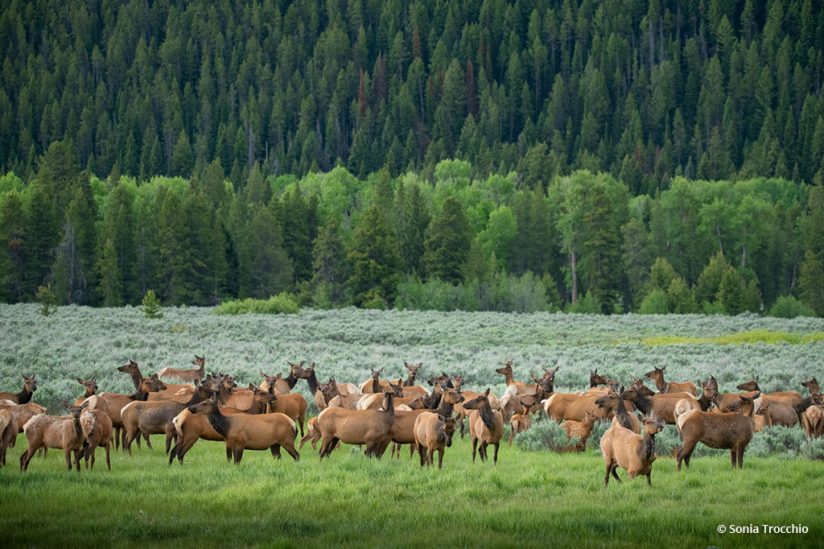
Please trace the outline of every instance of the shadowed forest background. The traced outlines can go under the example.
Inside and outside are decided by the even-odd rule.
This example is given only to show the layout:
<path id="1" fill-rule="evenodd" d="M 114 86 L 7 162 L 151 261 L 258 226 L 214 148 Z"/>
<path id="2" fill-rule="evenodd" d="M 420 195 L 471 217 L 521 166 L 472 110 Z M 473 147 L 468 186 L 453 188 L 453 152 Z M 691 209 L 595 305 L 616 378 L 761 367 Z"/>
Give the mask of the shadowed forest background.
<path id="1" fill-rule="evenodd" d="M 738 313 L 755 310 L 785 316 L 824 313 L 824 106 L 820 90 L 824 60 L 824 10 L 818 1 L 562 1 L 407 2 L 374 0 L 278 2 L 72 2 L 57 6 L 39 1 L 6 3 L 0 12 L 0 170 L 0 297 L 9 302 L 33 300 L 39 287 L 49 284 L 58 302 L 110 306 L 139 302 L 149 288 L 168 304 L 207 304 L 235 297 L 264 297 L 288 291 L 303 305 L 523 311 L 544 310 Z"/>

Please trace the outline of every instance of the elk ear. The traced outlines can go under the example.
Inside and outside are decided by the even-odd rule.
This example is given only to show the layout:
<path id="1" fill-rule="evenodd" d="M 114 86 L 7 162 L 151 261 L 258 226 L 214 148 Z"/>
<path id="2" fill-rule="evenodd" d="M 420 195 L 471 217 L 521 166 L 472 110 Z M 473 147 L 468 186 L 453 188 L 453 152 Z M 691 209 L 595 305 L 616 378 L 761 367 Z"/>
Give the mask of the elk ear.
<path id="1" fill-rule="evenodd" d="M 76 378 L 79 384 L 80 383 L 81 385 L 85 385 L 84 379 L 83 381 L 81 378 Z"/>
<path id="2" fill-rule="evenodd" d="M 249 382 L 248 388 L 253 391 L 255 391 L 257 388 L 254 384 L 250 383 Z"/>
<path id="3" fill-rule="evenodd" d="M 82 404 L 81 403 L 81 408 L 84 409 L 85 409 L 89 406 L 90 402 L 88 400 L 84 400 Z"/>
<path id="4" fill-rule="evenodd" d="M 64 400 L 62 402 L 63 406 L 67 409 L 69 409 L 71 408 L 71 404 L 68 401 Z"/>
<path id="5" fill-rule="evenodd" d="M 487 388 L 484 394 L 484 396 L 488 397 L 490 393 L 490 388 Z"/>
<path id="6" fill-rule="evenodd" d="M 259 373 L 261 377 L 267 378 L 268 376 L 261 370 L 260 369 Z"/>

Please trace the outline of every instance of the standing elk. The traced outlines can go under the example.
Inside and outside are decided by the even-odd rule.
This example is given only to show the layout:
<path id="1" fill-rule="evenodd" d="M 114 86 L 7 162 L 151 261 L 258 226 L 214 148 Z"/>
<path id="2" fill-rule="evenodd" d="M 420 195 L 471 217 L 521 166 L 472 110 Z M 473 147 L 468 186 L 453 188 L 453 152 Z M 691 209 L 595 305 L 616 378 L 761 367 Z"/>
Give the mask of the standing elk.
<path id="1" fill-rule="evenodd" d="M 11 444 L 12 440 L 15 439 L 18 433 L 18 427 L 14 416 L 10 410 L 6 409 L 0 409 L 0 467 L 5 466 L 7 449 Z"/>
<path id="2" fill-rule="evenodd" d="M 77 377 L 77 381 L 84 387 L 84 394 L 75 400 L 75 405 L 77 406 L 81 405 L 83 401 L 96 394 L 98 387 L 96 380 L 92 378 L 93 379 L 84 380 Z"/>
<path id="3" fill-rule="evenodd" d="M 685 392 L 697 396 L 698 393 L 696 385 L 690 381 L 682 382 L 665 382 L 664 375 L 666 366 L 662 368 L 654 367 L 654 370 L 644 373 L 645 378 L 654 380 L 656 387 L 660 393 L 666 394 L 671 393 Z"/>
<path id="4" fill-rule="evenodd" d="M 28 444 L 27 450 L 20 456 L 20 464 L 21 472 L 26 472 L 31 459 L 40 448 L 63 448 L 68 471 L 72 471 L 72 462 L 71 458 L 73 453 L 77 471 L 80 472 L 80 453 L 85 438 L 81 427 L 80 416 L 86 404 L 82 406 L 74 406 L 64 401 L 64 406 L 70 411 L 70 416 L 56 416 L 38 415 L 29 420 L 24 426 L 24 430 Z"/>
<path id="5" fill-rule="evenodd" d="M 297 435 L 297 430 L 294 420 L 281 413 L 277 413 L 253 415 L 241 413 L 226 416 L 221 413 L 217 397 L 213 397 L 189 407 L 190 412 L 198 414 L 205 414 L 212 428 L 224 438 L 227 449 L 231 454 L 236 465 L 240 463 L 245 450 L 270 450 L 274 458 L 281 459 L 281 447 L 297 462 L 301 457 L 294 447 L 294 441 Z"/>
<path id="6" fill-rule="evenodd" d="M 96 396 L 91 396 L 80 416 L 81 427 L 86 440 L 83 454 L 86 467 L 93 469 L 95 462 L 95 455 L 97 447 L 103 447 L 105 451 L 107 468 L 111 471 L 110 453 L 113 425 L 107 410 L 100 408 L 106 405 Z"/>
<path id="7" fill-rule="evenodd" d="M 712 448 L 721 449 L 730 449 L 730 455 L 733 468 L 742 468 L 744 451 L 752 438 L 754 430 L 753 414 L 754 400 L 761 395 L 757 394 L 752 397 L 740 397 L 738 411 L 717 413 L 694 410 L 687 411 L 678 417 L 678 426 L 684 442 L 677 454 L 677 468 L 680 472 L 682 462 L 689 466 L 691 456 L 697 443 L 701 442 Z"/>
<path id="8" fill-rule="evenodd" d="M 384 369 L 383 367 L 376 370 L 371 368 L 371 377 L 360 384 L 359 388 L 359 392 L 363 394 L 380 394 L 390 389 L 389 381 L 380 379 L 380 375 Z"/>
<path id="9" fill-rule="evenodd" d="M 637 434 L 619 424 L 613 424 L 604 434 L 600 442 L 600 446 L 606 469 L 603 486 L 607 487 L 611 474 L 618 482 L 622 482 L 617 473 L 617 468 L 621 467 L 626 470 L 629 478 L 633 479 L 639 475 L 645 475 L 650 486 L 652 465 L 656 458 L 654 439 L 655 435 L 663 429 L 664 424 L 660 420 L 646 417 L 643 421 L 643 435 Z"/>
<path id="10" fill-rule="evenodd" d="M 275 393 L 282 394 L 290 393 L 300 379 L 305 375 L 302 367 L 305 362 L 293 363 L 286 361 L 290 368 L 288 376 L 284 379 L 281 375 L 271 376 L 267 375 L 261 369 L 260 374 L 265 380 L 260 386 L 261 389 L 267 392 L 274 390 Z M 244 403 L 244 406 L 249 405 Z"/>
<path id="11" fill-rule="evenodd" d="M 0 400 L 7 400 L 17 404 L 26 404 L 31 400 L 33 393 L 37 388 L 36 374 L 31 376 L 23 375 L 23 387 L 21 391 L 17 393 L 5 392 L 0 392 Z"/>
<path id="12" fill-rule="evenodd" d="M 179 398 L 183 398 L 187 399 L 193 391 L 192 385 L 170 384 L 164 384 L 162 389 L 156 389 L 150 393 L 147 400 L 169 400 Z M 139 392 L 141 383 L 145 377 L 142 373 L 137 363 L 133 360 L 129 360 L 129 362 L 117 368 L 118 371 L 128 374 L 131 378 L 136 391 Z M 158 374 L 152 374 L 151 378 L 159 381 Z"/>
<path id="13" fill-rule="evenodd" d="M 149 395 L 155 392 L 164 390 L 167 386 L 155 376 L 148 378 L 142 378 L 135 393 L 129 395 L 105 392 L 97 395 L 99 400 L 105 402 L 105 409 L 109 415 L 113 425 L 115 447 L 118 448 L 125 442 L 125 434 L 121 412 L 124 407 L 133 402 L 144 402 L 148 400 Z"/>
<path id="14" fill-rule="evenodd" d="M 168 367 L 162 369 L 158 374 L 160 378 L 166 377 L 179 380 L 179 381 L 192 383 L 195 387 L 200 383 L 205 376 L 205 357 L 195 355 L 195 359 L 191 363 L 197 366 L 197 368 L 191 369 L 179 369 Z"/>
<path id="15" fill-rule="evenodd" d="M 390 429 L 390 437 L 393 443 L 390 458 L 396 455 L 400 459 L 401 451 L 401 445 L 408 444 L 413 445 L 409 448 L 413 453 L 415 449 L 415 421 L 422 413 L 434 411 L 431 409 L 418 409 L 406 411 L 401 410 L 396 407 L 394 423 Z M 454 406 L 464 401 L 464 396 L 453 389 L 444 390 L 439 388 L 441 395 L 438 406 L 435 412 L 442 417 L 449 418 L 453 415 Z"/>
<path id="16" fill-rule="evenodd" d="M 11 436 L 8 446 L 13 448 L 16 443 L 16 437 L 18 433 L 22 433 L 24 425 L 30 419 L 36 415 L 45 414 L 47 409 L 41 405 L 31 401 L 25 404 L 14 404 L 7 400 L 8 404 L 0 404 L 0 410 L 7 410 L 11 415 L 15 429 L 14 436 Z"/>
<path id="17" fill-rule="evenodd" d="M 628 412 L 626 408 L 626 400 L 631 397 L 624 390 L 619 393 L 611 391 L 606 395 L 598 398 L 594 403 L 599 407 L 611 411 L 613 416 L 612 425 L 618 424 L 636 433 L 641 433 L 641 423 L 637 416 Z"/>
<path id="18" fill-rule="evenodd" d="M 599 414 L 592 410 L 586 410 L 585 417 L 582 421 L 568 420 L 561 423 L 561 426 L 567 434 L 568 439 L 579 439 L 573 448 L 576 452 L 583 452 L 586 448 L 586 444 L 592 432 L 595 423 L 599 418 Z M 615 424 L 614 419 L 612 424 Z"/>
<path id="19" fill-rule="evenodd" d="M 503 417 L 500 411 L 492 410 L 489 399 L 490 389 L 488 388 L 485 392 L 467 402 L 463 402 L 463 407 L 472 411 L 469 417 L 469 428 L 472 445 L 472 458 L 474 463 L 477 449 L 482 461 L 487 461 L 487 448 L 490 444 L 494 446 L 493 464 L 497 464 L 497 460 L 500 443 L 503 436 Z M 480 440 L 480 447 L 477 446 Z"/>
<path id="20" fill-rule="evenodd" d="M 338 441 L 348 444 L 366 444 L 365 456 L 381 458 L 391 440 L 390 431 L 395 420 L 394 402 L 394 392 L 384 392 L 383 407 L 379 410 L 351 410 L 340 408 L 328 408 L 320 413 L 318 417 L 318 425 L 322 439 L 320 458 L 328 457 L 337 445 Z"/>
<path id="21" fill-rule="evenodd" d="M 433 466 L 434 452 L 438 451 L 438 469 L 442 468 L 445 447 L 451 447 L 452 439 L 455 429 L 455 419 L 444 417 L 436 413 L 426 411 L 417 416 L 414 425 L 414 442 L 420 457 L 421 466 L 428 465 Z"/>
<path id="22" fill-rule="evenodd" d="M 536 392 L 536 388 L 534 384 L 530 384 L 514 380 L 513 365 L 512 360 L 507 360 L 504 367 L 495 369 L 496 373 L 503 375 L 507 386 L 505 393 L 519 396 L 534 395 Z"/>

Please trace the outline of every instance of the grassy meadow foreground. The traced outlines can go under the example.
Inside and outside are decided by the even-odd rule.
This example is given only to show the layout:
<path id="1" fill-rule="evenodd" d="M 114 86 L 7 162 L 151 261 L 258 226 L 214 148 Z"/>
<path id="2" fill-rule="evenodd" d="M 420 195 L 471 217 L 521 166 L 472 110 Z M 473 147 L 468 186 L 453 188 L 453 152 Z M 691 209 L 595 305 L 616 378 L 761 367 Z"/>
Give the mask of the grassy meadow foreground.
<path id="1" fill-rule="evenodd" d="M 20 474 L 17 462 L 27 443 L 21 435 L 0 472 L 0 542 L 4 546 L 60 545 L 291 546 L 317 545 L 406 546 L 544 546 L 555 543 L 595 546 L 684 546 L 817 545 L 822 533 L 824 463 L 786 452 L 773 454 L 764 437 L 748 455 L 741 472 L 730 469 L 728 453 L 697 452 L 690 469 L 677 474 L 674 459 L 660 458 L 654 464 L 651 487 L 642 479 L 613 483 L 603 490 L 603 462 L 596 449 L 573 455 L 502 446 L 498 465 L 472 463 L 469 441 L 457 439 L 447 451 L 442 471 L 420 468 L 416 459 L 368 461 L 357 448 L 344 446 L 322 463 L 307 444 L 300 462 L 273 460 L 268 452 L 247 452 L 240 467 L 226 465 L 222 443 L 198 442 L 181 465 L 167 466 L 161 437 L 153 437 L 155 450 L 135 449 L 132 457 L 113 451 L 111 472 L 106 472 L 100 449 L 95 471 L 67 474 L 61 451 L 50 450 L 47 459 L 34 458 L 27 474 Z M 557 390 L 584 389 L 591 368 L 626 382 L 657 366 L 666 366 L 673 379 L 698 379 L 714 374 L 725 391 L 757 375 L 764 390 L 801 390 L 800 380 L 824 375 L 824 320 L 810 318 L 787 320 L 749 316 L 739 317 L 457 313 L 344 310 L 302 312 L 298 315 L 221 317 L 199 308 L 166 309 L 163 320 L 146 320 L 138 309 L 60 308 L 53 317 L 41 317 L 33 305 L 0 306 L 0 390 L 17 390 L 21 373 L 36 372 L 39 387 L 33 398 L 60 415 L 56 402 L 82 393 L 76 378 L 97 377 L 101 391 L 130 391 L 130 381 L 115 368 L 132 358 L 147 372 L 188 364 L 195 353 L 206 356 L 207 368 L 231 373 L 244 382 L 259 382 L 259 372 L 285 372 L 287 360 L 315 360 L 319 377 L 358 382 L 367 378 L 370 367 L 385 366 L 387 377 L 401 375 L 403 360 L 424 362 L 423 379 L 441 371 L 464 374 L 466 387 L 503 391 L 503 379 L 493 370 L 511 357 L 517 378 L 558 362 Z M 790 535 L 717 534 L 718 525 L 806 525 L 810 533 Z M 295 389 L 307 393 L 302 381 Z"/>

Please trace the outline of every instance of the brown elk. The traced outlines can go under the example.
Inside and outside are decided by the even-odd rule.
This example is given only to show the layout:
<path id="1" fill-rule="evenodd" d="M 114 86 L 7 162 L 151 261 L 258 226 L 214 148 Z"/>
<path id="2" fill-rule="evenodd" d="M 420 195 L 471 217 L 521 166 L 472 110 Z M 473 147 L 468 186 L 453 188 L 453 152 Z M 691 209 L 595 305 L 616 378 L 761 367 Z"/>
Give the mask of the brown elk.
<path id="1" fill-rule="evenodd" d="M 278 395 L 270 391 L 271 395 L 275 396 L 275 400 L 269 403 L 269 412 L 283 413 L 298 423 L 301 436 L 304 436 L 304 427 L 306 412 L 308 408 L 308 404 L 305 398 L 299 393 L 290 393 Z"/>
<path id="2" fill-rule="evenodd" d="M 598 394 L 584 394 L 554 393 L 551 397 L 544 402 L 544 410 L 548 417 L 557 422 L 564 420 L 584 421 L 587 411 L 591 411 L 604 420 L 609 417 L 609 410 L 597 406 L 596 401 L 602 396 Z"/>
<path id="3" fill-rule="evenodd" d="M 214 430 L 206 415 L 192 413 L 188 407 L 173 418 L 172 422 L 177 432 L 177 442 L 169 453 L 169 464 L 171 465 L 176 457 L 181 465 L 186 454 L 199 439 L 214 441 L 224 441 L 223 437 Z M 228 407 L 221 407 L 219 412 L 225 415 L 232 415 L 242 413 L 254 415 L 266 413 L 268 404 L 275 400 L 275 395 L 261 390 L 250 383 L 249 389 L 253 391 L 253 401 L 250 407 L 244 410 Z M 227 447 L 227 460 L 232 459 L 232 453 Z"/>
<path id="4" fill-rule="evenodd" d="M 518 413 L 514 413 L 511 417 L 510 422 L 510 434 L 508 440 L 509 447 L 511 446 L 516 434 L 518 434 L 526 431 L 532 426 L 532 421 L 529 410 L 529 407 L 525 407 L 525 409 Z"/>
<path id="5" fill-rule="evenodd" d="M 606 395 L 598 398 L 594 403 L 599 407 L 611 411 L 613 416 L 612 424 L 618 424 L 636 433 L 641 433 L 641 423 L 637 416 L 628 412 L 626 408 L 626 399 L 630 397 L 623 391 L 619 393 L 611 391 Z"/>
<path id="6" fill-rule="evenodd" d="M 165 401 L 145 402 L 135 401 L 123 407 L 121 413 L 122 421 L 126 431 L 126 435 L 123 445 L 126 452 L 131 453 L 131 444 L 135 437 L 141 434 L 148 439 L 148 435 L 155 434 L 166 434 L 166 454 L 170 451 L 172 441 L 177 439 L 177 434 L 171 420 L 185 408 L 194 405 L 208 398 L 214 391 L 213 386 L 200 384 L 186 405 L 175 401 Z"/>
<path id="7" fill-rule="evenodd" d="M 294 446 L 294 441 L 297 435 L 297 430 L 294 420 L 281 413 L 277 413 L 253 415 L 242 413 L 227 415 L 222 415 L 216 395 L 209 399 L 188 407 L 191 412 L 199 414 L 205 414 L 212 428 L 224 438 L 227 450 L 231 452 L 235 464 L 240 464 L 244 450 L 270 450 L 273 457 L 281 459 L 281 448 L 285 449 L 296 462 L 301 458 Z"/>
<path id="8" fill-rule="evenodd" d="M 381 458 L 391 440 L 389 432 L 395 420 L 394 401 L 394 392 L 385 392 L 383 405 L 380 410 L 351 410 L 340 408 L 328 408 L 320 413 L 318 417 L 318 426 L 321 432 L 322 442 L 319 458 L 328 457 L 340 441 L 349 444 L 366 444 L 365 456 Z"/>
<path id="9" fill-rule="evenodd" d="M 671 393 L 685 392 L 697 397 L 698 391 L 696 385 L 690 381 L 682 382 L 665 382 L 664 375 L 666 366 L 662 368 L 654 367 L 654 370 L 644 373 L 645 378 L 654 380 L 656 387 L 660 393 L 666 394 Z"/>
<path id="10" fill-rule="evenodd" d="M 105 451 L 108 470 L 111 470 L 110 455 L 113 428 L 111 418 L 106 410 L 98 408 L 98 406 L 104 406 L 97 396 L 93 396 L 89 397 L 87 405 L 80 415 L 80 421 L 83 434 L 86 440 L 83 454 L 86 467 L 93 469 L 95 462 L 95 455 L 97 447 L 103 447 Z"/>
<path id="11" fill-rule="evenodd" d="M 740 403 L 737 411 L 720 413 L 691 410 L 679 416 L 678 421 L 678 427 L 682 435 L 684 442 L 677 454 L 677 468 L 680 472 L 682 462 L 689 466 L 691 456 L 697 443 L 701 442 L 712 448 L 721 449 L 730 449 L 730 455 L 733 468 L 737 467 L 742 468 L 744 451 L 752 438 L 754 430 L 754 423 L 752 418 L 754 407 L 754 400 L 761 395 L 757 394 L 752 397 L 740 397 Z"/>
<path id="12" fill-rule="evenodd" d="M 306 380 L 310 392 L 314 399 L 317 408 L 320 411 L 327 407 L 327 401 L 321 388 L 321 384 L 317 379 L 315 371 L 316 365 L 313 361 L 309 366 L 302 369 L 300 377 Z"/>
<path id="13" fill-rule="evenodd" d="M 191 363 L 197 366 L 197 368 L 191 369 L 179 369 L 168 367 L 162 369 L 158 374 L 161 378 L 166 377 L 179 380 L 179 381 L 191 383 L 196 386 L 200 383 L 205 376 L 205 357 L 195 355 L 195 359 Z"/>
<path id="14" fill-rule="evenodd" d="M 402 396 L 406 398 L 421 397 L 425 397 L 430 393 L 423 387 L 415 384 L 416 376 L 418 372 L 422 367 L 422 363 L 418 363 L 416 364 L 404 362 L 404 366 L 408 372 L 408 376 L 403 382 L 403 391 Z"/>
<path id="15" fill-rule="evenodd" d="M 643 422 L 643 435 L 635 433 L 619 424 L 613 424 L 604 434 L 600 442 L 600 446 L 606 469 L 604 480 L 605 487 L 608 485 L 610 474 L 620 483 L 620 478 L 617 474 L 617 468 L 621 467 L 626 470 L 629 478 L 633 479 L 639 475 L 645 475 L 650 486 L 652 465 L 656 458 L 654 440 L 655 435 L 663 429 L 664 424 L 659 419 L 645 418 Z"/>
<path id="16" fill-rule="evenodd" d="M 72 462 L 71 458 L 73 453 L 77 472 L 81 471 L 79 458 L 84 439 L 80 418 L 81 413 L 85 406 L 73 406 L 64 401 L 64 406 L 70 411 L 70 416 L 56 416 L 36 415 L 25 424 L 24 429 L 28 444 L 27 450 L 20 457 L 20 467 L 22 472 L 26 472 L 30 461 L 34 454 L 41 448 L 59 448 L 63 449 L 67 466 L 69 473 L 72 469 Z"/>
<path id="17" fill-rule="evenodd" d="M 669 424 L 675 424 L 675 408 L 680 400 L 685 399 L 698 402 L 698 400 L 692 393 L 684 392 L 662 393 L 653 394 L 650 396 L 644 394 L 645 387 L 639 387 L 637 383 L 632 387 L 625 391 L 625 397 L 633 402 L 635 406 L 642 414 L 655 416 Z"/>
<path id="18" fill-rule="evenodd" d="M 105 409 L 109 415 L 112 422 L 115 434 L 114 438 L 115 446 L 118 449 L 124 441 L 125 433 L 123 430 L 123 424 L 121 412 L 124 407 L 132 402 L 139 401 L 147 401 L 150 394 L 155 392 L 164 390 L 167 386 L 155 376 L 148 378 L 142 378 L 136 392 L 131 395 L 112 393 L 101 393 L 97 398 L 105 404 Z"/>
<path id="19" fill-rule="evenodd" d="M 414 445 L 409 448 L 413 453 L 415 449 L 415 433 L 414 429 L 416 418 L 425 412 L 433 411 L 430 409 L 418 409 L 406 411 L 398 410 L 396 406 L 394 422 L 390 429 L 390 435 L 393 445 L 390 457 L 396 456 L 400 459 L 401 449 L 401 445 L 406 444 Z M 441 388 L 441 395 L 436 412 L 440 416 L 448 418 L 453 414 L 454 406 L 464 401 L 464 396 L 453 389 L 448 389 L 444 392 Z M 393 400 L 397 401 L 397 397 Z"/>
<path id="20" fill-rule="evenodd" d="M 820 436 L 824 433 L 824 408 L 820 405 L 811 405 L 801 415 L 801 424 L 806 436 L 810 439 Z"/>
<path id="21" fill-rule="evenodd" d="M 595 423 L 599 418 L 597 414 L 591 410 L 587 410 L 583 421 L 567 420 L 561 423 L 561 426 L 565 431 L 569 440 L 578 439 L 578 442 L 574 445 L 574 450 L 578 452 L 583 452 L 586 448 L 586 444 L 590 436 Z"/>
<path id="22" fill-rule="evenodd" d="M 534 384 L 530 384 L 514 380 L 512 360 L 507 360 L 504 367 L 495 369 L 496 373 L 503 375 L 507 386 L 506 393 L 517 395 L 534 395 L 536 391 L 536 387 Z"/>
<path id="23" fill-rule="evenodd" d="M 16 430 L 9 443 L 9 447 L 14 447 L 16 443 L 16 435 L 23 432 L 23 428 L 26 422 L 36 415 L 45 414 L 47 409 L 41 405 L 31 401 L 25 404 L 8 404 L 0 405 L 0 410 L 6 410 L 11 413 L 12 419 Z"/>
<path id="24" fill-rule="evenodd" d="M 290 368 L 288 376 L 284 379 L 281 375 L 271 376 L 267 375 L 261 369 L 260 374 L 264 379 L 259 388 L 267 392 L 271 392 L 270 388 L 273 388 L 275 393 L 280 394 L 285 394 L 290 393 L 300 379 L 304 378 L 303 364 L 306 362 L 293 363 L 286 361 Z"/>
<path id="25" fill-rule="evenodd" d="M 314 451 L 316 447 L 318 441 L 321 440 L 321 435 L 318 426 L 318 418 L 315 417 L 308 420 L 307 424 L 306 435 L 301 438 L 299 445 L 299 449 L 302 449 L 303 445 L 309 440 Z"/>
<path id="26" fill-rule="evenodd" d="M 98 387 L 96 380 L 92 378 L 93 379 L 84 380 L 77 377 L 77 381 L 84 387 L 84 394 L 76 399 L 74 404 L 77 406 L 81 405 L 83 401 L 92 396 L 96 394 Z"/>
<path id="27" fill-rule="evenodd" d="M 463 403 L 463 407 L 472 411 L 469 417 L 469 428 L 472 445 L 472 454 L 474 464 L 477 449 L 482 461 L 487 461 L 487 448 L 490 444 L 494 446 L 493 464 L 497 464 L 498 451 L 503 434 L 503 417 L 500 411 L 492 409 L 489 399 L 490 389 L 469 401 Z M 477 446 L 480 440 L 480 447 Z"/>
<path id="28" fill-rule="evenodd" d="M 359 392 L 363 394 L 380 394 L 387 390 L 390 390 L 389 382 L 385 380 L 380 379 L 380 375 L 384 369 L 383 367 L 376 370 L 371 368 L 371 377 L 360 384 L 359 388 Z"/>
<path id="29" fill-rule="evenodd" d="M 784 404 L 794 409 L 800 405 L 801 405 L 804 400 L 803 396 L 797 391 L 777 391 L 779 392 L 766 393 L 762 393 L 762 397 L 766 397 L 773 404 L 779 403 Z M 744 383 L 738 385 L 737 388 L 743 391 L 756 391 L 761 392 L 757 376 L 756 378 Z"/>
<path id="30" fill-rule="evenodd" d="M 23 375 L 23 389 L 18 393 L 4 392 L 0 392 L 0 400 L 7 400 L 19 404 L 26 404 L 31 400 L 33 393 L 37 388 L 36 374 L 31 376 Z"/>
<path id="31" fill-rule="evenodd" d="M 414 442 L 419 454 L 421 466 L 428 465 L 433 466 L 434 452 L 438 451 L 438 468 L 442 469 L 443 458 L 445 447 L 451 447 L 452 439 L 455 429 L 455 418 L 446 418 L 435 413 L 426 411 L 417 416 L 413 427 L 414 433 Z"/>
<path id="32" fill-rule="evenodd" d="M 18 427 L 14 416 L 10 410 L 6 409 L 0 408 L 0 468 L 6 465 L 6 455 L 7 449 L 11 444 L 12 440 L 15 439 L 18 433 Z"/>
<path id="33" fill-rule="evenodd" d="M 147 400 L 163 400 L 178 399 L 182 398 L 187 400 L 191 395 L 193 389 L 192 385 L 170 384 L 163 383 L 163 389 L 152 391 Z M 140 391 L 141 382 L 145 377 L 140 370 L 139 365 L 133 360 L 129 360 L 129 362 L 117 368 L 118 371 L 129 374 L 134 385 L 136 391 Z M 152 374 L 151 378 L 160 380 L 157 374 Z"/>

